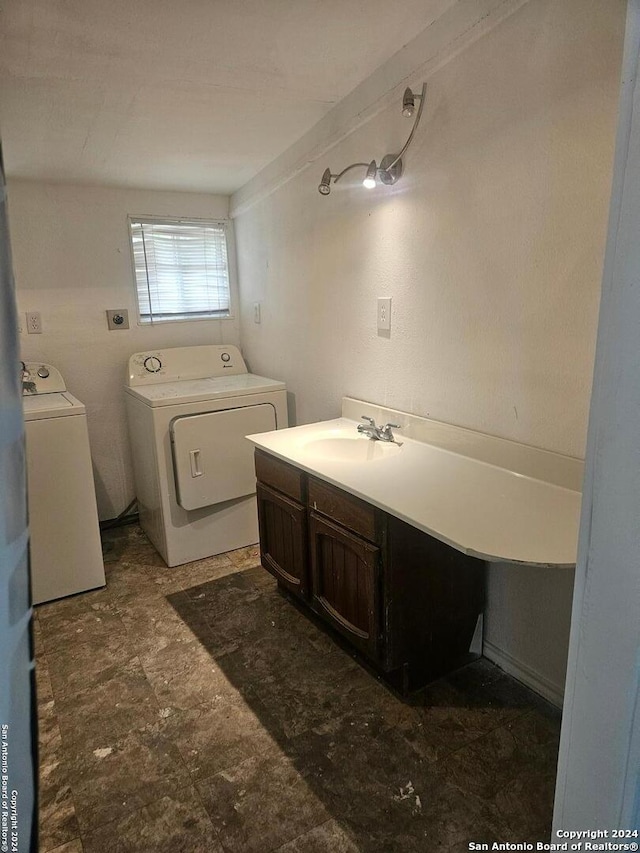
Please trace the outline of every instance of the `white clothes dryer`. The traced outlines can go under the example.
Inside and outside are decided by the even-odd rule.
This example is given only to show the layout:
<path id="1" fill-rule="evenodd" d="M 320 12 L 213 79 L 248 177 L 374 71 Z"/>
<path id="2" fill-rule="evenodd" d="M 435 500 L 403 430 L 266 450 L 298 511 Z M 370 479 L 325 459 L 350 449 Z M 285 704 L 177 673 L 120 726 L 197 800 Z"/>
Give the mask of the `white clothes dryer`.
<path id="1" fill-rule="evenodd" d="M 23 367 L 23 409 L 25 422 L 32 603 L 37 604 L 103 586 L 105 578 L 85 406 L 66 390 L 66 385 L 59 371 L 52 365 L 28 362 Z"/>
<path id="2" fill-rule="evenodd" d="M 209 345 L 156 350 L 133 354 L 130 358 L 126 390 L 126 405 L 141 526 L 169 567 L 256 543 L 258 535 L 253 447 L 245 437 L 249 434 L 288 427 L 285 383 L 248 373 L 239 348 L 231 345 Z"/>

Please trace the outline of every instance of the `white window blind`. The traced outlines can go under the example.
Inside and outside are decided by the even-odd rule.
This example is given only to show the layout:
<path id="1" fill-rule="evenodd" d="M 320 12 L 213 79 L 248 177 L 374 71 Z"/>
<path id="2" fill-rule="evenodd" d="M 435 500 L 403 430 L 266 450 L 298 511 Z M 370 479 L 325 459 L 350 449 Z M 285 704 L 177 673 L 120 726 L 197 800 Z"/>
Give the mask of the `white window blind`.
<path id="1" fill-rule="evenodd" d="M 230 291 L 226 223 L 152 219 L 131 217 L 130 228 L 140 321 L 144 323 L 216 317 L 228 317 L 230 313 Z"/>

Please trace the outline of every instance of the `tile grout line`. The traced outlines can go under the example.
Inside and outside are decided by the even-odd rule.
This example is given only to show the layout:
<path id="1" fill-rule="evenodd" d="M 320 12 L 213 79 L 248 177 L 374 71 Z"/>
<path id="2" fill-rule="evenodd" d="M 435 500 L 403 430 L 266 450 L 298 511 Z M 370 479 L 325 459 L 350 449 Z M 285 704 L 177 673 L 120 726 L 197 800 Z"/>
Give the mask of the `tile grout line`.
<path id="1" fill-rule="evenodd" d="M 74 787 L 69 780 L 68 784 L 80 835 L 80 839 L 84 846 L 83 839 L 92 832 L 112 822 L 107 820 L 103 823 L 99 823 L 87 830 L 83 829 L 78 818 L 78 814 L 73 794 Z M 146 671 L 137 655 L 133 655 L 129 660 L 136 660 L 140 666 L 146 682 L 150 689 L 157 706 L 159 720 L 160 718 L 160 701 L 148 678 Z M 68 740 L 63 734 L 58 722 L 59 718 L 58 714 L 55 715 L 63 747 L 66 741 L 67 749 L 63 749 L 63 756 L 62 760 L 64 764 L 66 777 L 69 779 L 69 763 L 67 757 L 69 744 Z M 185 763 L 181 752 L 171 737 L 170 739 L 178 753 L 182 762 L 185 766 L 185 770 L 188 778 L 190 779 L 190 773 Z M 135 642 L 120 616 L 116 617 L 121 622 L 122 628 L 128 640 Z M 142 804 L 142 805 L 128 813 L 131 814 L 149 805 L 157 800 L 152 800 Z M 116 735 L 115 739 L 125 736 L 135 730 L 130 728 Z M 56 695 L 52 684 L 52 692 L 55 707 Z M 168 776 L 165 781 L 170 781 L 172 777 Z M 86 645 L 92 641 L 86 641 Z M 87 690 L 91 688 L 83 688 Z"/>
<path id="2" fill-rule="evenodd" d="M 334 817 L 330 817 L 322 821 L 305 831 L 275 847 L 264 853 L 278 853 L 284 846 L 303 838 L 311 832 L 319 827 L 323 826 L 333 821 L 337 823 L 342 828 L 338 820 Z"/>
<path id="3" fill-rule="evenodd" d="M 473 745 L 475 745 L 489 735 L 503 728 L 506 728 L 510 722 L 513 722 L 532 712 L 532 709 L 523 709 L 521 712 L 512 717 L 507 721 L 492 727 L 479 735 L 470 739 L 469 741 L 451 750 L 443 755 L 444 760 Z M 437 759 L 432 763 L 436 763 L 441 759 Z"/>
<path id="4" fill-rule="evenodd" d="M 59 733 L 62 750 L 61 762 L 64 768 L 64 778 L 67 783 L 61 787 L 68 787 L 70 800 L 73 807 L 73 815 L 77 825 L 79 835 L 76 837 L 80 837 L 81 831 L 73 790 L 70 780 L 68 766 L 66 757 L 67 753 L 64 747 L 64 738 L 59 723 L 59 716 L 56 709 L 56 702 L 52 684 L 51 683 L 52 701 L 53 707 L 52 712 L 55 719 L 55 724 Z M 40 748 L 38 751 L 39 760 L 38 773 L 38 780 L 40 777 Z M 45 661 L 47 668 L 47 672 L 49 672 L 47 656 L 45 652 Z M 39 835 L 40 823 L 38 818 L 38 833 Z M 56 848 L 52 848 L 50 853 L 54 853 Z M 38 722 L 38 731 L 39 729 L 39 720 Z M 70 842 L 62 842 L 65 844 Z M 42 852 L 47 853 L 47 851 Z"/>
<path id="5" fill-rule="evenodd" d="M 220 845 L 224 853 L 235 853 L 225 843 L 211 817 L 202 797 L 198 783 L 202 783 L 206 782 L 208 778 L 212 778 L 231 769 L 238 764 L 233 764 L 226 768 L 221 768 L 209 776 L 199 779 L 195 778 L 190 774 L 192 780 L 192 784 L 198 798 L 207 816 Z M 254 565 L 248 566 L 239 566 L 234 563 L 235 571 L 230 574 L 240 573 L 259 567 Z M 271 853 L 277 853 L 277 850 L 281 848 L 283 844 L 287 844 L 302 836 L 307 833 L 301 833 L 301 834 L 285 841 L 276 848 L 272 848 Z M 328 819 L 317 824 L 305 832 L 308 832 L 332 819 Z M 189 589 L 203 585 L 201 584 L 195 584 L 194 587 L 185 587 L 179 591 L 184 592 Z M 214 658 L 211 659 L 220 669 L 220 666 Z M 182 753 L 178 745 L 178 750 L 183 758 Z M 251 760 L 248 758 L 243 761 Z M 264 754 L 264 751 L 259 754 Z"/>
<path id="6" fill-rule="evenodd" d="M 66 841 L 59 845 L 54 848 L 50 848 L 47 850 L 42 850 L 41 853 L 55 853 L 60 850 L 67 845 L 72 843 L 76 841 L 80 842 L 81 846 L 83 846 L 81 837 L 78 835 L 73 838 Z"/>
<path id="7" fill-rule="evenodd" d="M 216 827 L 210 814 L 205 804 L 196 780 L 192 780 L 192 786 L 195 792 L 196 797 L 202 808 L 211 826 L 217 840 L 224 853 L 233 853 L 233 851 L 229 851 L 227 847 L 224 844 L 217 827 Z"/>
<path id="8" fill-rule="evenodd" d="M 69 780 L 69 763 L 67 757 L 68 751 L 63 749 L 62 761 L 64 768 L 65 777 L 78 830 L 79 835 L 62 843 L 65 844 L 78 839 L 83 846 L 83 839 L 92 832 L 103 826 L 108 825 L 112 821 L 107 821 L 84 831 L 80 824 L 73 794 L 73 787 Z M 193 777 L 187 765 L 181 750 L 172 737 L 168 736 L 179 755 L 186 774 L 187 786 L 192 788 L 201 806 L 215 836 L 219 841 L 219 834 L 212 821 L 210 816 L 203 803 Z M 57 653 L 63 654 L 65 649 L 51 649 L 45 639 L 45 634 L 38 612 L 34 609 L 34 622 L 38 628 L 42 659 L 48 674 L 50 667 L 50 656 Z M 108 600 L 109 612 L 117 618 L 120 623 L 126 638 L 135 645 L 135 639 L 122 619 L 122 609 L 118 598 Z M 59 723 L 59 714 L 56 708 L 56 701 L 61 695 L 59 690 L 54 688 L 49 677 L 52 699 L 52 711 L 62 746 L 68 745 L 68 740 L 62 733 Z M 149 679 L 148 674 L 138 655 L 133 655 L 129 660 L 136 660 L 139 665 L 156 704 L 160 720 L 161 701 Z M 134 809 L 132 813 L 151 804 L 153 800 Z M 99 612 L 89 606 L 85 612 L 89 613 Z M 90 639 L 80 642 L 85 645 L 89 645 L 94 641 Z M 166 596 L 159 591 L 158 597 L 166 600 Z M 133 729 L 129 729 L 121 734 L 125 735 Z M 176 592 L 185 589 L 183 584 Z M 233 561 L 229 561 L 229 565 L 235 565 Z M 235 571 L 242 571 L 237 566 Z M 167 777 L 169 781 L 173 777 Z M 52 852 L 57 848 L 52 848 Z"/>
<path id="9" fill-rule="evenodd" d="M 185 766 L 191 782 L 191 785 L 216 838 L 223 852 L 224 853 L 233 853 L 224 843 L 203 800 L 198 783 L 206 780 L 194 778 L 188 767 L 180 746 L 176 744 L 177 749 Z M 193 587 L 185 587 L 175 592 L 185 592 L 186 589 L 190 589 Z M 242 571 L 236 567 L 236 572 Z M 198 586 L 202 584 L 196 584 L 193 586 Z M 145 669 L 145 676 L 148 677 Z M 234 566 L 233 561 L 230 561 Z M 229 574 L 234 574 L 234 571 Z M 198 639 L 196 635 L 193 636 Z"/>
<path id="10" fill-rule="evenodd" d="M 193 790 L 198 802 L 199 802 L 215 836 L 223 850 L 227 853 L 219 836 L 219 833 L 213 822 L 211 816 L 205 806 L 198 787 L 197 782 L 193 777 L 179 744 L 171 737 L 169 738 L 175 747 L 186 772 L 189 785 Z M 139 661 L 146 680 L 158 704 L 159 710 L 161 705 L 160 700 L 153 685 L 150 680 L 146 669 L 141 659 Z M 133 641 L 129 630 L 125 624 L 124 628 L 127 635 Z M 184 590 L 176 590 L 177 593 Z M 165 600 L 167 596 L 162 596 Z"/>
<path id="11" fill-rule="evenodd" d="M 78 834 L 84 849 L 84 839 L 99 830 L 102 830 L 121 820 L 123 815 L 119 814 L 118 816 L 102 823 L 96 825 L 87 830 L 80 829 Z M 189 788 L 193 789 L 197 800 L 202 806 L 205 815 L 218 841 L 218 832 L 213 823 L 208 812 L 202 803 L 199 793 L 192 779 L 189 784 L 175 789 L 181 791 Z M 131 816 L 153 805 L 162 801 L 166 795 L 147 801 L 131 811 L 124 813 L 127 816 Z M 56 847 L 52 850 L 48 851 L 44 851 L 44 853 L 55 853 Z"/>

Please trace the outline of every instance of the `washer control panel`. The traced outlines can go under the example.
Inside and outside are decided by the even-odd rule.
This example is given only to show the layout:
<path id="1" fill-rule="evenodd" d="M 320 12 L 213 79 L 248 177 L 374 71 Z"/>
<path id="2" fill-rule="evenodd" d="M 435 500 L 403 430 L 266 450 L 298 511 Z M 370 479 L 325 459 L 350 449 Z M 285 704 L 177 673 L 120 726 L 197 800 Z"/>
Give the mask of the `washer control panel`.
<path id="1" fill-rule="evenodd" d="M 51 365 L 40 362 L 24 362 L 20 361 L 18 364 L 18 370 L 22 384 L 22 392 L 23 396 L 38 394 L 53 393 L 58 393 L 66 391 L 66 386 L 63 378 L 58 370 Z"/>
<path id="2" fill-rule="evenodd" d="M 129 359 L 127 384 L 131 387 L 158 383 L 192 379 L 212 378 L 227 375 L 247 374 L 247 368 L 239 349 L 233 345 L 204 345 L 206 346 L 183 347 L 135 353 Z"/>

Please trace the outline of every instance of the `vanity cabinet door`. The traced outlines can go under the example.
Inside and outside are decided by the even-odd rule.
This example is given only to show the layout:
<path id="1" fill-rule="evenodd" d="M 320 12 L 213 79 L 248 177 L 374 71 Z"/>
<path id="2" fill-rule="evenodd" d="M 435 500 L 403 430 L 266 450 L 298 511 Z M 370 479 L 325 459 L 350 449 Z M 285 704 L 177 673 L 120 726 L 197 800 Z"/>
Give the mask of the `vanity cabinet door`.
<path id="1" fill-rule="evenodd" d="M 306 598 L 308 587 L 308 574 L 306 512 L 304 507 L 258 481 L 257 493 L 261 562 L 263 566 L 275 576 L 281 585 L 296 595 Z"/>
<path id="2" fill-rule="evenodd" d="M 379 578 L 380 548 L 366 541 L 311 511 L 309 525 L 311 545 L 312 601 L 315 610 L 369 657 L 378 658 L 379 608 L 379 597 L 378 590 Z"/>

